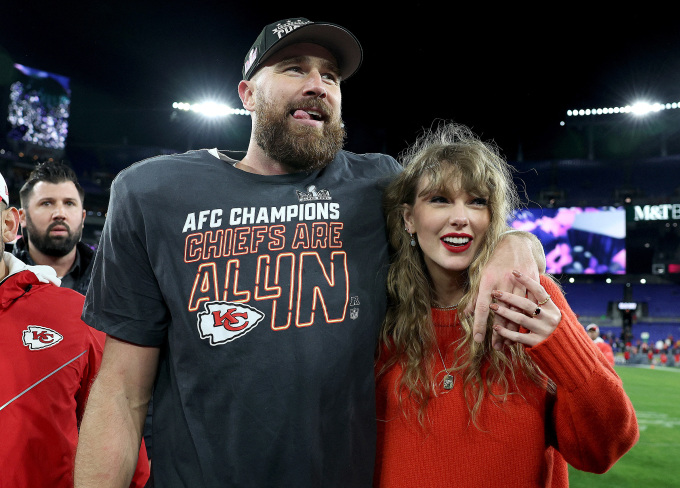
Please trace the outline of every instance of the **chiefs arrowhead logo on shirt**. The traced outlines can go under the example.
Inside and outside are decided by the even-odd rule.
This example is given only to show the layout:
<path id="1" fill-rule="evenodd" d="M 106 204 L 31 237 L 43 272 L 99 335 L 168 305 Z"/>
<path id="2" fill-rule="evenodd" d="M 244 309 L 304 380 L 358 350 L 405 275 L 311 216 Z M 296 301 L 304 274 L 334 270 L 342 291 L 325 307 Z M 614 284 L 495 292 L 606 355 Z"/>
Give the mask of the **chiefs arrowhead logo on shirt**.
<path id="1" fill-rule="evenodd" d="M 25 331 L 24 329 L 22 337 L 23 344 L 31 350 L 38 350 L 47 348 L 53 346 L 62 340 L 63 336 L 54 330 L 45 327 L 34 325 L 29 325 Z"/>
<path id="2" fill-rule="evenodd" d="M 242 336 L 251 330 L 264 318 L 264 314 L 258 310 L 247 305 L 239 303 L 225 302 L 209 302 L 205 304 L 205 312 L 198 313 L 198 328 L 202 339 L 210 338 L 210 345 L 219 345 L 229 342 Z"/>

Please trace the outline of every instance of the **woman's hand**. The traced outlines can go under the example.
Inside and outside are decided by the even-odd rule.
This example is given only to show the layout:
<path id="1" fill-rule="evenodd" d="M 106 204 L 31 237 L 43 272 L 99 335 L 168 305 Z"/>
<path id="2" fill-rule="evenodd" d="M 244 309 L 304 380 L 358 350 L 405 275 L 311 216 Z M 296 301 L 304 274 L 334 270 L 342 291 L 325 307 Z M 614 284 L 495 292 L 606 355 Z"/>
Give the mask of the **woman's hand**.
<path id="1" fill-rule="evenodd" d="M 518 281 L 519 286 L 526 287 L 528 299 L 513 294 L 496 290 L 491 294 L 497 301 L 489 306 L 495 313 L 508 321 L 529 331 L 529 334 L 511 330 L 498 324 L 494 325 L 494 330 L 501 336 L 508 340 L 521 343 L 530 346 L 534 346 L 544 340 L 555 330 L 561 319 L 561 311 L 552 301 L 550 296 L 539 282 L 517 271 L 513 271 L 513 279 Z"/>
<path id="2" fill-rule="evenodd" d="M 500 290 L 504 293 L 513 293 L 521 297 L 525 296 L 527 291 L 523 284 L 512 278 L 511 270 L 520 270 L 526 275 L 539 279 L 539 274 L 545 271 L 545 258 L 542 245 L 536 236 L 528 232 L 513 231 L 502 237 L 488 262 L 482 271 L 478 294 L 465 311 L 468 315 L 474 313 L 473 335 L 475 342 L 480 343 L 484 341 L 492 298 L 491 294 L 493 290 Z M 494 331 L 492 335 L 492 344 L 495 349 L 501 349 L 504 343 L 510 345 L 511 341 L 506 341 Z M 496 319 L 502 326 L 512 330 L 516 325 L 509 323 L 499 314 Z"/>

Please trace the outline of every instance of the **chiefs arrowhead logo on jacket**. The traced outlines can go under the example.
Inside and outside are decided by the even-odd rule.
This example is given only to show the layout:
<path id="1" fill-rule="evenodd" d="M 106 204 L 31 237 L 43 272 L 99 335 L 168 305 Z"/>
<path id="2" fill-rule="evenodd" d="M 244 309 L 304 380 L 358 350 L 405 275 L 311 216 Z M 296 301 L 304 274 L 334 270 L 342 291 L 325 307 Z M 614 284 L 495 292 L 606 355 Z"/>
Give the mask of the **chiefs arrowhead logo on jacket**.
<path id="1" fill-rule="evenodd" d="M 198 313 L 198 327 L 201 338 L 204 339 L 209 338 L 211 345 L 218 345 L 226 343 L 238 338 L 250 331 L 264 318 L 264 314 L 258 310 L 245 304 L 228 302 L 209 302 L 205 304 L 205 312 Z"/>
<path id="2" fill-rule="evenodd" d="M 31 350 L 38 350 L 47 348 L 53 346 L 62 340 L 63 336 L 54 330 L 45 327 L 34 325 L 29 325 L 25 331 L 24 329 L 22 337 L 23 344 Z"/>

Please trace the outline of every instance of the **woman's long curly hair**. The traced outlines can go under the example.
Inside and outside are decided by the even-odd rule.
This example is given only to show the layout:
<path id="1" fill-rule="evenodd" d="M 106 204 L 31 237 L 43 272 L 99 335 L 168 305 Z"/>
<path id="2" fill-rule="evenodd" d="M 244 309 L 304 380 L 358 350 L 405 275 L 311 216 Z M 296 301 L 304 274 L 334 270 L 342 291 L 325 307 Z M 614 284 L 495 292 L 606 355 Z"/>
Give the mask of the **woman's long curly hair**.
<path id="1" fill-rule="evenodd" d="M 428 185 L 423 192 L 440 191 L 448 194 L 453 184 L 472 196 L 487 198 L 490 215 L 489 227 L 467 271 L 464 295 L 458 306 L 458 315 L 462 328 L 462 338 L 455 346 L 457 359 L 452 369 L 464 378 L 465 397 L 473 423 L 486 395 L 504 398 L 513 390 L 516 372 L 522 371 L 537 384 L 548 388 L 550 382 L 525 352 L 521 344 L 514 345 L 503 351 L 496 351 L 491 344 L 493 317 L 489 318 L 484 343 L 478 344 L 472 338 L 473 316 L 462 313 L 478 293 L 482 269 L 487 263 L 503 232 L 508 229 L 507 223 L 512 211 L 520 206 L 520 200 L 512 178 L 513 169 L 503 158 L 494 144 L 483 142 L 465 126 L 449 123 L 423 135 L 401 157 L 405 170 L 385 189 L 384 204 L 390 243 L 394 252 L 388 275 L 389 306 L 381 331 L 381 343 L 386 349 L 383 368 L 377 374 L 381 374 L 398 362 L 402 368 L 401 380 L 396 386 L 396 393 L 400 399 L 409 398 L 417 404 L 420 424 L 424 422 L 428 402 L 436 393 L 432 365 L 437 349 L 431 314 L 433 289 L 420 247 L 410 245 L 411 238 L 405 230 L 403 214 L 406 205 L 415 204 L 417 187 L 423 178 L 427 178 Z M 484 380 L 481 368 L 486 361 L 490 364 Z M 407 415 L 407 408 L 402 404 L 402 409 Z"/>

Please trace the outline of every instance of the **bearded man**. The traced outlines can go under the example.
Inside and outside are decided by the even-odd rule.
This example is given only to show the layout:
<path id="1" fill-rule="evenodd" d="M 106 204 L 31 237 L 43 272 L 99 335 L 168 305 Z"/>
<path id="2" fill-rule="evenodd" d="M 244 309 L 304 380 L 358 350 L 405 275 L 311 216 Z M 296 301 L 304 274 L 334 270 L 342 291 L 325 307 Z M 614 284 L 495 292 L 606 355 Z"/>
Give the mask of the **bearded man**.
<path id="1" fill-rule="evenodd" d="M 73 289 L 84 295 L 90 282 L 91 274 L 91 263 L 95 252 L 81 240 L 86 213 L 83 207 L 84 199 L 84 191 L 71 168 L 60 162 L 49 161 L 40 164 L 32 171 L 20 191 L 21 208 L 19 212 L 22 236 L 14 245 L 12 253 L 27 265 L 47 265 L 55 269 L 63 287 Z"/>

